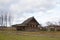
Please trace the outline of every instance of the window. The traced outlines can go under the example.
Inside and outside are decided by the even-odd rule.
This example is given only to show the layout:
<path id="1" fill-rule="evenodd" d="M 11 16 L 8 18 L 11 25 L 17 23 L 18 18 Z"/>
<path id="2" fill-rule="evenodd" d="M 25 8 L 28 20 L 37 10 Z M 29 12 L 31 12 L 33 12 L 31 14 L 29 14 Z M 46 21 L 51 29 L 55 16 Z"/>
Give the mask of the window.
<path id="1" fill-rule="evenodd" d="M 34 27 L 34 25 L 31 26 Z"/>

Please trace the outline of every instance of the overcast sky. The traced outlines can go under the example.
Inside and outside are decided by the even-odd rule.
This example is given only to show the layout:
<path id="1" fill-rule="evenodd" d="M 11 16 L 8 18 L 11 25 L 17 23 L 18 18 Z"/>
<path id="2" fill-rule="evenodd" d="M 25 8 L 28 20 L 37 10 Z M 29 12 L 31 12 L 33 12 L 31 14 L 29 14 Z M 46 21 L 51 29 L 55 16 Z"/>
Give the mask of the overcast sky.
<path id="1" fill-rule="evenodd" d="M 49 21 L 52 22 L 56 22 L 60 21 L 60 0 L 0 0 L 0 11 L 3 10 L 3 11 L 7 11 L 7 12 L 12 14 L 13 16 L 13 24 L 16 24 L 21 23 L 28 18 L 34 16 L 37 21 L 41 24 L 45 25 L 45 23 Z M 0 12 L 0 14 L 1 14 L 1 13 Z"/>

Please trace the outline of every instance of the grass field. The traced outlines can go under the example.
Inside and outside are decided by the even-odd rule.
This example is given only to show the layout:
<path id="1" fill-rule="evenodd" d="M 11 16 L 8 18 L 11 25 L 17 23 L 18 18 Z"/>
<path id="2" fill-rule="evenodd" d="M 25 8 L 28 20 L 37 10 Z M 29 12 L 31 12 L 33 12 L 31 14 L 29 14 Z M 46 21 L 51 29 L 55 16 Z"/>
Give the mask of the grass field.
<path id="1" fill-rule="evenodd" d="M 16 31 L 0 31 L 0 40 L 60 40 L 60 32 L 28 32 Z"/>

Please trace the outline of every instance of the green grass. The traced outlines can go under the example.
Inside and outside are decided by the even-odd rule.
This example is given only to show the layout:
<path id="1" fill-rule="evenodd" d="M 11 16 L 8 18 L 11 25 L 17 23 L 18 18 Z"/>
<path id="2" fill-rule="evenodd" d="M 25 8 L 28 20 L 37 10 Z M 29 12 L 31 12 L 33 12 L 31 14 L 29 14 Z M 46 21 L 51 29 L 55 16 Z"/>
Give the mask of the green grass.
<path id="1" fill-rule="evenodd" d="M 21 32 L 13 31 L 14 32 L 10 31 L 0 31 L 0 40 L 60 40 L 60 32 L 23 32 L 19 31 Z"/>

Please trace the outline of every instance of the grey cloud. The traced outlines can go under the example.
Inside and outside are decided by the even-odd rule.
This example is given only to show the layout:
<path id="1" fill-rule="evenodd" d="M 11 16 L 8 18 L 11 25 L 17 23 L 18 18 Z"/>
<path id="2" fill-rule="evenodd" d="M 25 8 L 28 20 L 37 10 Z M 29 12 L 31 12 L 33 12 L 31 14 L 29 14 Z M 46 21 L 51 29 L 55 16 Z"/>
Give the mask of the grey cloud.
<path id="1" fill-rule="evenodd" d="M 5 10 L 3 10 L 4 11 L 6 10 L 7 11 L 11 12 L 14 17 L 14 21 L 18 22 L 20 20 L 20 21 L 24 19 L 24 17 L 27 17 L 27 16 L 30 17 L 30 16 L 34 16 L 35 15 L 37 17 L 37 16 L 41 17 L 41 19 L 43 20 L 42 18 L 45 18 L 49 16 L 49 12 L 48 11 L 53 10 L 54 8 L 56 8 L 56 5 L 59 4 L 60 5 L 59 3 L 60 3 L 60 0 L 12 0 L 11 1 L 10 0 L 6 2 L 0 2 L 1 5 L 0 5 L 0 9 L 5 9 Z M 37 12 L 43 12 L 42 14 Z M 45 17 L 41 17 L 41 15 Z M 53 13 L 53 12 L 50 12 L 50 13 Z M 39 21 L 39 18 L 38 18 Z M 18 19 L 16 20 L 16 19 Z M 56 11 L 56 10 L 55 11 Z M 0 14 L 1 14 L 1 13 Z M 33 13 L 33 14 L 32 13 Z M 51 14 L 50 15 L 51 15 Z M 48 16 L 47 15 L 48 15 Z M 23 19 L 22 19 L 23 18 Z"/>
<path id="2" fill-rule="evenodd" d="M 49 0 L 38 1 L 40 0 L 28 0 L 30 1 L 26 0 L 21 0 L 17 3 L 15 4 L 17 5 L 13 4 L 13 7 L 18 8 L 16 9 L 15 10 L 18 12 L 20 8 L 20 12 L 34 12 L 41 11 L 45 11 L 51 9 L 55 7 L 55 1 L 51 0 L 47 1 Z M 14 9 L 10 9 L 13 10 L 14 10 Z M 41 3 L 40 4 L 40 2 L 41 2 Z M 16 6 L 18 7 L 15 7 Z"/>

